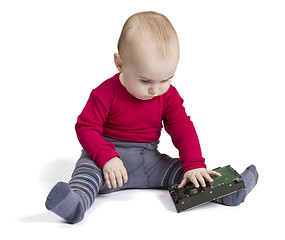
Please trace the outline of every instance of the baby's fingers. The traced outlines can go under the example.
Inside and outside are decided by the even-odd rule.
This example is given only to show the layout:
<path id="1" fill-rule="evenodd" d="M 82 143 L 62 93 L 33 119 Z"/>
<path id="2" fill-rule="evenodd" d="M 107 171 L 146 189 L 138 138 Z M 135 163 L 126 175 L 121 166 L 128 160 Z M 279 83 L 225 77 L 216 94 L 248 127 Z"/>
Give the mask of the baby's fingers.
<path id="1" fill-rule="evenodd" d="M 185 186 L 187 182 L 187 178 L 183 178 L 183 180 L 181 182 L 178 186 L 178 188 L 181 188 Z"/>
<path id="2" fill-rule="evenodd" d="M 197 180 L 196 176 L 192 175 L 193 176 L 189 176 L 191 177 L 189 178 L 192 183 L 193 183 L 196 188 L 200 187 L 199 186 L 198 180 Z"/>
<path id="3" fill-rule="evenodd" d="M 211 175 L 221 176 L 221 173 L 215 171 L 209 170 L 207 170 L 207 173 Z"/>
<path id="4" fill-rule="evenodd" d="M 126 182 L 127 184 L 128 178 L 128 176 L 127 171 L 124 167 L 122 170 L 121 168 L 121 173 L 125 184 Z"/>
<path id="5" fill-rule="evenodd" d="M 108 188 L 111 189 L 112 185 L 111 187 L 110 177 L 109 179 L 109 174 L 108 173 L 104 173 L 105 182 L 106 182 Z"/>
<path id="6" fill-rule="evenodd" d="M 207 172 L 203 174 L 203 177 L 209 181 L 209 182 L 213 182 L 213 180 L 210 176 L 210 175 L 221 176 L 221 174 L 215 171 L 209 170 L 207 170 Z"/>
<path id="7" fill-rule="evenodd" d="M 197 174 L 197 178 L 203 188 L 204 186 L 205 188 L 206 184 L 204 178 L 202 177 L 205 177 L 199 174 L 198 176 Z M 194 183 L 195 187 L 198 187 L 195 185 Z M 198 186 L 199 188 L 199 185 Z"/>
<path id="8" fill-rule="evenodd" d="M 116 179 L 114 180 L 117 180 L 118 186 L 121 187 L 123 186 L 123 183 L 121 171 L 118 169 L 117 171 L 116 169 L 115 175 Z M 116 186 L 113 187 L 116 188 Z"/>

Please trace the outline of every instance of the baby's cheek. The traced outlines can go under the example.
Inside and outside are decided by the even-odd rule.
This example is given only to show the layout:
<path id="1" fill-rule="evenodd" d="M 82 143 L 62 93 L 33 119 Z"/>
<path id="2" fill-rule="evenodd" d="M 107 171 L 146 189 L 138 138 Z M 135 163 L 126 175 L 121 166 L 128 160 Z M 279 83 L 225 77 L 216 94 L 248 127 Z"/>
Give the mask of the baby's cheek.
<path id="1" fill-rule="evenodd" d="M 164 87 L 162 90 L 162 91 L 161 95 L 167 92 L 170 86 L 171 85 Z"/>

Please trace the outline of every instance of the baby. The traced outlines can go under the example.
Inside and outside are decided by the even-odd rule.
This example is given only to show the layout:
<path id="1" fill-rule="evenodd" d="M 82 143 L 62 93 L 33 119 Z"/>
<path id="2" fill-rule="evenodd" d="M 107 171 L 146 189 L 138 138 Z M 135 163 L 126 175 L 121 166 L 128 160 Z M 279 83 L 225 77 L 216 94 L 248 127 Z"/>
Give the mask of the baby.
<path id="1" fill-rule="evenodd" d="M 179 43 L 175 29 L 164 15 L 154 12 L 141 12 L 130 17 L 126 22 L 122 30 L 118 45 L 118 53 L 114 53 L 114 61 L 119 73 L 104 82 L 92 91 L 85 107 L 79 116 L 75 127 L 78 138 L 83 148 L 81 156 L 76 165 L 69 183 L 60 182 L 56 184 L 49 194 L 46 201 L 46 207 L 70 223 L 76 223 L 82 220 L 86 211 L 93 203 L 98 193 L 106 193 L 129 188 L 166 188 L 175 183 L 180 183 L 178 187 L 183 187 L 190 180 L 196 187 L 205 186 L 205 180 L 212 182 L 210 175 L 218 175 L 220 173 L 206 169 L 205 160 L 202 156 L 199 141 L 193 123 L 187 115 L 183 106 L 183 100 L 175 88 L 171 85 L 177 66 L 179 58 Z M 246 196 L 256 184 L 258 179 L 258 174 L 254 165 L 250 165 L 241 175 L 246 185 L 245 189 L 214 201 L 225 205 L 236 206 L 243 202 Z M 160 153 L 157 149 L 163 124 L 166 131 L 171 137 L 173 143 L 179 151 L 179 158 L 173 158 Z"/>

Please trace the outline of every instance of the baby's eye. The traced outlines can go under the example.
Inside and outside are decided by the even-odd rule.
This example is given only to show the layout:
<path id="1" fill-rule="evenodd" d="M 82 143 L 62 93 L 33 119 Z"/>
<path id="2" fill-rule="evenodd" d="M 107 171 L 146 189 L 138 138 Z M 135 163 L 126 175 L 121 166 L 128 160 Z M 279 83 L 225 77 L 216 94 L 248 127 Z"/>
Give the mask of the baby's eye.
<path id="1" fill-rule="evenodd" d="M 170 79 L 162 81 L 162 83 L 166 83 L 170 81 L 172 79 Z"/>
<path id="2" fill-rule="evenodd" d="M 148 84 L 152 82 L 149 80 L 140 79 L 141 82 L 145 84 Z"/>

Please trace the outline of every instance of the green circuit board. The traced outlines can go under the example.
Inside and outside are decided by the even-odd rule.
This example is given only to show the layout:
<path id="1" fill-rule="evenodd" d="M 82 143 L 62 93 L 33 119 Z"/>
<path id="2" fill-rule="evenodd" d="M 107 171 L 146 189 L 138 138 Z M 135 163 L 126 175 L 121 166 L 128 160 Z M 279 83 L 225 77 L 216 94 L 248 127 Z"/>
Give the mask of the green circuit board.
<path id="1" fill-rule="evenodd" d="M 230 166 L 227 166 L 225 167 L 214 169 L 213 170 L 220 173 L 222 176 L 218 177 L 220 176 L 211 175 L 211 178 L 214 180 L 212 181 L 214 182 L 210 183 L 212 187 L 213 188 L 229 183 L 234 182 L 234 181 L 239 179 L 240 178 L 239 176 L 234 169 Z"/>

